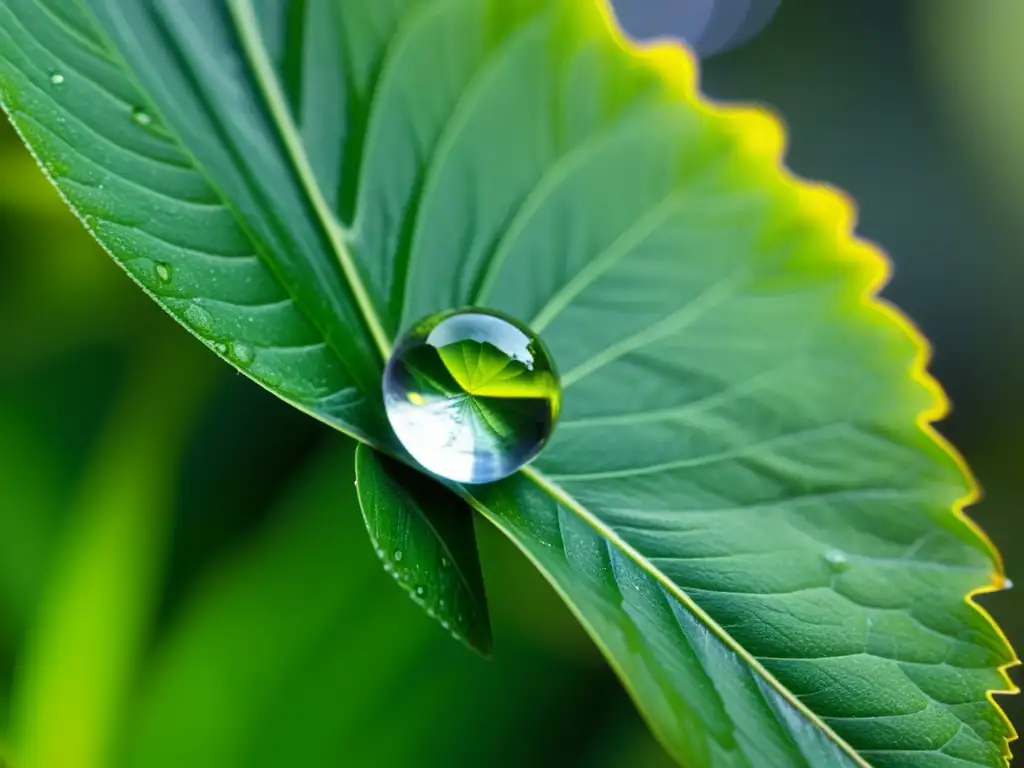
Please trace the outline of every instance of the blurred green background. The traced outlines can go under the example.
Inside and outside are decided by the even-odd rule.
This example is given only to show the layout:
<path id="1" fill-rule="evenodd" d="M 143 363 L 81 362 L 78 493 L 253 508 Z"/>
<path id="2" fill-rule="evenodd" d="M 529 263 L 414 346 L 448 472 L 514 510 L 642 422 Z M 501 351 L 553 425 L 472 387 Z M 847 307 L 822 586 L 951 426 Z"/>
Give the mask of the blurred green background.
<path id="1" fill-rule="evenodd" d="M 545 584 L 507 543 L 480 525 L 496 648 L 490 663 L 464 650 L 408 600 L 376 562 L 353 498 L 350 447 L 326 428 L 292 410 L 216 360 L 143 296 L 84 233 L 5 125 L 0 130 L 0 644 L 0 765 L 16 741 L 19 764 L 74 768 L 189 766 L 583 766 L 598 768 L 668 765 L 602 660 Z M 1024 58 L 1024 4 L 1017 0 L 860 0 L 855 3 L 785 0 L 774 22 L 748 45 L 704 62 L 704 91 L 716 98 L 766 102 L 790 127 L 790 164 L 801 174 L 851 191 L 861 205 L 861 234 L 880 243 L 896 262 L 895 278 L 885 293 L 915 319 L 937 347 L 933 368 L 956 406 L 941 428 L 968 457 L 987 494 L 971 512 L 1001 547 L 1012 579 L 1024 559 L 1024 261 Z M 1018 590 L 982 599 L 1014 641 L 1024 639 L 1024 613 Z M 1013 718 L 1024 723 L 1020 698 L 1002 700 Z"/>

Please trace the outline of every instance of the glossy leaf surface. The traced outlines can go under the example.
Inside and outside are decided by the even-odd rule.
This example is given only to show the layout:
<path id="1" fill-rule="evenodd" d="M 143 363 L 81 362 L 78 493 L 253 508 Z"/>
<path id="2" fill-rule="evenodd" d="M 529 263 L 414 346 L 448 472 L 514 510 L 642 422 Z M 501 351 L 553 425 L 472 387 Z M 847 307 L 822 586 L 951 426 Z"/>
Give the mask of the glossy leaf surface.
<path id="1" fill-rule="evenodd" d="M 885 276 L 881 256 L 850 237 L 851 206 L 833 193 L 794 181 L 780 170 L 781 132 L 761 111 L 713 109 L 693 93 L 691 62 L 675 49 L 633 50 L 617 38 L 605 3 L 568 0 L 355 0 L 346 3 L 5 0 L 0 5 L 0 83 L 5 108 L 69 202 L 108 250 L 150 294 L 217 352 L 292 404 L 386 452 L 396 452 L 379 405 L 382 357 L 399 331 L 433 312 L 466 305 L 488 306 L 518 318 L 542 335 L 563 375 L 562 425 L 534 468 L 467 496 L 540 566 L 606 653 L 668 749 L 686 765 L 1001 766 L 1012 731 L 986 693 L 1009 686 L 1002 669 L 1015 658 L 1000 633 L 964 596 L 1004 584 L 998 557 L 987 540 L 956 511 L 975 494 L 965 468 L 927 425 L 945 412 L 941 393 L 924 372 L 923 343 L 904 320 L 871 297 Z"/>

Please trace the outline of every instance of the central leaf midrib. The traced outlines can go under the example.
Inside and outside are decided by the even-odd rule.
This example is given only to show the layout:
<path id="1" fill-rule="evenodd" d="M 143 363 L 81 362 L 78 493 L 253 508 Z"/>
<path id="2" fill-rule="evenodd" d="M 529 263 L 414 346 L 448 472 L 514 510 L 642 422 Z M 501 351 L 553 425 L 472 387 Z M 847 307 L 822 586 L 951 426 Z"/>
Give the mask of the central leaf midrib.
<path id="1" fill-rule="evenodd" d="M 287 150 L 288 157 L 316 214 L 322 233 L 333 250 L 371 337 L 382 359 L 386 362 L 391 352 L 391 339 L 384 329 L 381 319 L 353 258 L 343 240 L 343 228 L 337 217 L 331 211 L 317 182 L 302 144 L 302 140 L 289 111 L 258 29 L 251 0 L 228 0 L 229 15 L 236 28 L 242 48 L 254 71 L 255 77 L 274 123 Z"/>
<path id="2" fill-rule="evenodd" d="M 570 494 L 532 466 L 526 466 L 519 472 L 559 505 L 570 511 L 595 530 L 599 536 L 617 549 L 658 582 L 665 592 L 677 600 L 713 634 L 718 638 L 753 671 L 831 741 L 858 765 L 867 768 L 871 767 L 859 753 L 786 687 L 729 633 L 722 627 L 681 588 L 646 557 L 618 535 L 616 531 L 578 501 Z"/>

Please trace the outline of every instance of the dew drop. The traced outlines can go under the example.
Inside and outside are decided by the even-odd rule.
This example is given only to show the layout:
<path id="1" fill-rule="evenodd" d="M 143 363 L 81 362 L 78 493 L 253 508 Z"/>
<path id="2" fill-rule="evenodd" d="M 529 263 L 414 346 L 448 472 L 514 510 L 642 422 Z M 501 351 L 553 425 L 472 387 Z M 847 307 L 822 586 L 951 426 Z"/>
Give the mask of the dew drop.
<path id="1" fill-rule="evenodd" d="M 516 321 L 489 310 L 471 308 L 438 313 L 419 322 L 399 340 L 385 370 L 383 382 L 384 403 L 391 426 L 403 446 L 426 469 L 442 477 L 462 483 L 487 483 L 509 476 L 530 461 L 543 449 L 557 421 L 560 403 L 560 384 L 556 368 L 541 340 Z"/>
<path id="2" fill-rule="evenodd" d="M 153 124 L 153 118 L 151 114 L 141 107 L 134 107 L 131 112 L 131 118 L 133 122 L 140 126 L 147 127 Z"/>
<path id="3" fill-rule="evenodd" d="M 157 263 L 155 267 L 156 276 L 162 283 L 170 283 L 172 274 L 169 265 L 162 263 Z"/>
<path id="4" fill-rule="evenodd" d="M 227 352 L 228 348 L 227 344 L 221 342 L 217 342 L 219 343 L 214 344 L 214 347 L 218 353 L 224 354 Z"/>
<path id="5" fill-rule="evenodd" d="M 416 587 L 416 593 L 421 596 L 424 595 L 425 591 L 424 587 L 420 586 Z"/>
<path id="6" fill-rule="evenodd" d="M 213 328 L 213 320 L 211 315 L 207 311 L 197 304 L 192 304 L 185 310 L 185 320 L 197 331 L 201 333 L 208 333 Z"/>
<path id="7" fill-rule="evenodd" d="M 253 349 L 247 344 L 240 342 L 231 342 L 231 355 L 238 364 L 244 367 L 252 363 L 255 355 Z M 383 551 L 379 551 L 379 555 L 383 556 Z"/>
<path id="8" fill-rule="evenodd" d="M 1007 590 L 1012 589 L 1014 585 L 1013 581 L 1009 577 L 1004 577 L 1003 588 Z"/>
<path id="9" fill-rule="evenodd" d="M 829 549 L 824 554 L 824 559 L 831 569 L 835 571 L 840 572 L 847 570 L 850 564 L 847 555 L 839 549 Z"/>
<path id="10" fill-rule="evenodd" d="M 449 567 L 449 561 L 446 557 L 442 556 L 441 560 L 441 564 L 442 568 L 446 568 Z"/>
<path id="11" fill-rule="evenodd" d="M 49 79 L 50 83 L 54 86 L 62 86 L 65 82 L 65 76 L 59 72 L 55 72 L 50 75 Z"/>
<path id="12" fill-rule="evenodd" d="M 403 554 L 401 550 L 396 550 L 394 554 L 394 558 L 396 562 L 400 562 L 403 558 Z"/>

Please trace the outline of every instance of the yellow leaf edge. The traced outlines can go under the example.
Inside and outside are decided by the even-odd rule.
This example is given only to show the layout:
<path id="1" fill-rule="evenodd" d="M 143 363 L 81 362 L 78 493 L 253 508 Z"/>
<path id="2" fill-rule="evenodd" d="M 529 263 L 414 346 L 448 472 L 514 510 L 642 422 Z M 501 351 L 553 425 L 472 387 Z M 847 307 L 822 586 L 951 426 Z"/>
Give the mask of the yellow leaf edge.
<path id="1" fill-rule="evenodd" d="M 1002 557 L 993 541 L 965 510 L 982 498 L 981 488 L 964 457 L 933 425 L 950 414 L 950 402 L 944 390 L 928 369 L 933 354 L 929 341 L 908 316 L 878 294 L 892 276 L 892 262 L 879 246 L 856 235 L 857 204 L 849 194 L 832 186 L 800 178 L 785 165 L 786 135 L 782 120 L 763 105 L 725 105 L 716 103 L 700 93 L 698 61 L 681 43 L 666 39 L 642 42 L 629 37 L 618 22 L 611 0 L 591 0 L 609 36 L 623 52 L 655 69 L 686 105 L 732 131 L 748 154 L 770 163 L 772 173 L 783 186 L 800 198 L 801 205 L 817 219 L 835 228 L 838 245 L 866 268 L 870 277 L 859 298 L 862 309 L 899 330 L 914 345 L 915 352 L 910 369 L 910 379 L 926 391 L 932 402 L 916 414 L 915 426 L 954 461 L 967 485 L 967 493 L 952 504 L 951 513 L 987 550 L 994 566 L 989 582 L 966 593 L 963 599 L 984 620 L 1013 659 L 997 669 L 1006 686 L 986 691 L 986 698 L 1009 729 L 1003 747 L 1005 765 L 1009 767 L 1011 756 L 1009 744 L 1018 738 L 1018 732 L 994 696 L 1020 693 L 1007 671 L 1021 662 L 1002 629 L 986 609 L 977 603 L 975 597 L 1008 588 Z"/>

